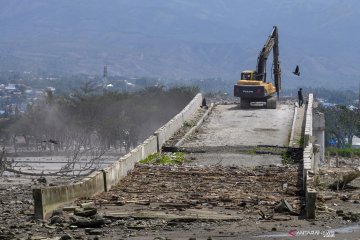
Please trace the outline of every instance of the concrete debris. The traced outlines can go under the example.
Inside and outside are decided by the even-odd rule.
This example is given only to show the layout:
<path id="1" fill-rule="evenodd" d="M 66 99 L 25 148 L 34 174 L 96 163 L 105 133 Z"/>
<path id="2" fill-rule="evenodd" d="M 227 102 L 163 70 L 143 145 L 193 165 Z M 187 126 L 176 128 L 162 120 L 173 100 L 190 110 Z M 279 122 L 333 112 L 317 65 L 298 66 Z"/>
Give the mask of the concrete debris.
<path id="1" fill-rule="evenodd" d="M 289 204 L 287 200 L 282 199 L 280 203 L 279 204 L 275 206 L 274 211 L 278 213 L 288 212 L 292 212 L 293 210 L 292 206 Z"/>
<path id="2" fill-rule="evenodd" d="M 71 218 L 72 222 L 71 221 L 71 225 L 76 226 L 80 228 L 99 228 L 105 224 L 105 220 L 102 216 L 98 215 L 94 216 L 96 217 L 90 218 L 74 218 L 76 217 Z"/>
<path id="3" fill-rule="evenodd" d="M 72 236 L 68 234 L 65 234 L 61 236 L 60 239 L 61 240 L 67 240 L 72 239 Z"/>
<path id="4" fill-rule="evenodd" d="M 86 234 L 93 235 L 102 235 L 103 233 L 103 231 L 99 229 L 96 229 L 86 228 L 85 231 Z"/>
<path id="5" fill-rule="evenodd" d="M 319 195 L 318 198 L 318 200 L 323 201 L 328 201 L 334 198 L 332 195 Z"/>
<path id="6" fill-rule="evenodd" d="M 45 228 L 52 229 L 56 229 L 57 227 L 56 226 L 52 226 L 47 224 L 44 224 Z"/>
<path id="7" fill-rule="evenodd" d="M 95 207 L 95 203 L 93 202 L 87 202 L 79 204 L 80 207 L 85 209 L 94 208 Z"/>
<path id="8" fill-rule="evenodd" d="M 349 172 L 343 173 L 342 176 L 330 185 L 331 188 L 337 190 L 343 190 L 349 184 L 356 179 L 360 177 L 360 171 L 351 171 Z"/>
<path id="9" fill-rule="evenodd" d="M 90 208 L 84 209 L 80 208 L 77 208 L 74 210 L 74 214 L 78 216 L 84 217 L 88 217 L 93 216 L 97 213 L 97 209 L 95 208 Z"/>
<path id="10" fill-rule="evenodd" d="M 42 176 L 41 178 L 40 176 L 37 180 L 38 182 L 43 184 L 47 184 L 47 179 L 46 178 Z"/>
<path id="11" fill-rule="evenodd" d="M 53 211 L 51 217 L 56 216 L 63 216 L 63 211 L 61 209 L 57 209 Z"/>
<path id="12" fill-rule="evenodd" d="M 348 220 L 352 222 L 359 222 L 360 220 L 360 213 L 356 213 L 350 212 L 346 213 L 342 210 L 338 210 L 337 209 L 336 214 L 339 216 L 343 218 L 343 220 Z"/>
<path id="13" fill-rule="evenodd" d="M 68 207 L 63 207 L 62 210 L 68 212 L 74 212 L 76 208 L 79 208 L 76 206 L 66 206 Z"/>
<path id="14" fill-rule="evenodd" d="M 15 239 L 14 238 L 15 234 L 13 232 L 9 231 L 5 231 L 1 233 L 0 234 L 0 239 L 7 240 Z"/>
<path id="15" fill-rule="evenodd" d="M 50 220 L 50 224 L 58 224 L 66 222 L 64 221 L 66 220 L 62 217 L 58 215 L 55 215 L 51 217 Z"/>
<path id="16" fill-rule="evenodd" d="M 347 201 L 352 198 L 351 197 L 350 195 L 343 195 L 339 197 L 341 198 L 340 199 L 343 201 Z"/>

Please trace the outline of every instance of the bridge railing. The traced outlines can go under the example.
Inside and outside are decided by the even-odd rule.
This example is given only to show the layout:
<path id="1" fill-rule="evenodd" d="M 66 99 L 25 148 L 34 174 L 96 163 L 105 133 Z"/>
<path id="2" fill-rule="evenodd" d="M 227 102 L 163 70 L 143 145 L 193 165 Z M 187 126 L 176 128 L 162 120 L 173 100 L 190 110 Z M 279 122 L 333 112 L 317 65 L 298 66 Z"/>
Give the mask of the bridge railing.
<path id="1" fill-rule="evenodd" d="M 313 143 L 314 138 L 313 137 L 313 105 L 314 101 L 313 94 L 309 94 L 308 102 L 305 117 L 304 143 L 303 162 L 303 187 L 305 192 L 306 210 L 306 218 L 313 219 L 315 218 L 316 200 L 317 192 L 314 186 L 314 177 L 318 170 L 318 145 Z"/>

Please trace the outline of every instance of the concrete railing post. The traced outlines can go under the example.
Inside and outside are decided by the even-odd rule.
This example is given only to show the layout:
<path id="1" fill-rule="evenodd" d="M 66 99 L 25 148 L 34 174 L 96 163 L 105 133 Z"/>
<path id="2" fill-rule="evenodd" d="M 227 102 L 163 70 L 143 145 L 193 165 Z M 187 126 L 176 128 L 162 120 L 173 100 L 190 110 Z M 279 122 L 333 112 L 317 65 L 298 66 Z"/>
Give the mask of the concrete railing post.
<path id="1" fill-rule="evenodd" d="M 306 218 L 309 219 L 315 219 L 316 213 L 315 215 L 316 209 L 316 204 L 317 192 L 315 189 L 309 188 L 308 188 L 306 192 Z"/>
<path id="2" fill-rule="evenodd" d="M 32 192 L 33 193 L 34 205 L 34 218 L 37 219 L 44 219 L 45 217 L 45 210 L 43 205 L 42 190 L 41 188 L 34 188 Z"/>
<path id="3" fill-rule="evenodd" d="M 320 156 L 320 146 L 319 144 L 315 144 L 314 147 L 314 158 L 313 165 L 314 163 L 313 170 L 316 175 L 317 174 L 319 173 Z"/>

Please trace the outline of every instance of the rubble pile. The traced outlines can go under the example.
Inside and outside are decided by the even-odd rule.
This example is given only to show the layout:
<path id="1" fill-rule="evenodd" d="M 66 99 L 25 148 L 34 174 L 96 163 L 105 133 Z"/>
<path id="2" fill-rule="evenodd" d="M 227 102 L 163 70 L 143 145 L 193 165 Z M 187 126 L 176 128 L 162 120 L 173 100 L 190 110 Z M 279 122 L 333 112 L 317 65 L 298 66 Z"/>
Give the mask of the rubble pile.
<path id="1" fill-rule="evenodd" d="M 14 239 L 16 235 L 23 233 L 29 232 L 31 229 L 33 224 L 32 220 L 33 212 L 33 202 L 31 192 L 31 186 L 29 185 L 22 186 L 6 184 L 0 184 L 0 223 L 1 221 L 0 230 L 0 239 Z M 2 181 L 5 179 L 1 179 Z"/>
<path id="2" fill-rule="evenodd" d="M 317 186 L 319 193 L 317 197 L 317 219 L 342 219 L 345 223 L 360 222 L 360 210 L 359 206 L 360 202 L 360 178 L 354 178 L 346 184 L 341 184 L 342 180 L 346 179 L 346 176 L 350 176 L 359 171 L 350 164 L 348 165 L 344 165 L 340 167 L 335 167 L 323 166 L 320 173 Z"/>
<path id="3" fill-rule="evenodd" d="M 299 165 L 283 166 L 260 166 L 253 168 L 249 168 L 214 166 L 205 167 L 183 166 L 166 166 L 138 165 L 131 174 L 122 180 L 120 184 L 114 187 L 108 192 L 99 195 L 92 200 L 96 201 L 100 204 L 105 204 L 124 205 L 128 203 L 136 203 L 144 205 L 149 205 L 157 202 L 159 205 L 157 210 L 165 210 L 170 208 L 183 209 L 195 208 L 195 209 L 220 207 L 227 209 L 253 211 L 257 212 L 258 209 L 271 212 L 278 203 L 285 199 L 291 204 L 295 212 L 299 212 L 301 200 L 301 182 L 299 179 Z"/>
<path id="4" fill-rule="evenodd" d="M 205 167 L 184 166 L 162 166 L 144 165 L 138 164 L 132 173 L 109 191 L 87 199 L 80 199 L 74 206 L 65 206 L 46 220 L 33 220 L 33 203 L 31 189 L 36 182 L 18 185 L 1 185 L 0 208 L 2 224 L 0 230 L 0 239 L 22 238 L 27 239 L 38 239 L 42 236 L 53 237 L 60 239 L 67 239 L 74 238 L 83 239 L 91 236 L 111 239 L 114 231 L 124 237 L 128 237 L 137 234 L 143 234 L 150 229 L 156 233 L 166 231 L 196 229 L 200 226 L 227 226 L 228 222 L 246 221 L 246 219 L 269 221 L 277 221 L 288 220 L 288 207 L 281 213 L 276 212 L 277 216 L 272 216 L 279 203 L 283 203 L 296 213 L 300 211 L 301 187 L 299 179 L 299 165 L 280 166 L 265 166 L 250 168 L 214 166 Z"/>

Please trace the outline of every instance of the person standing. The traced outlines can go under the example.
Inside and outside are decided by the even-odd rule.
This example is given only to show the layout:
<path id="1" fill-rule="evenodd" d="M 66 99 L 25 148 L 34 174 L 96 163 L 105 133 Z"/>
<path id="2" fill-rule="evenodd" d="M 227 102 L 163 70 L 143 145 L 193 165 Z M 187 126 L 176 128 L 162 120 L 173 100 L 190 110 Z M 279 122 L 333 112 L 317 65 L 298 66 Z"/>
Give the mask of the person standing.
<path id="1" fill-rule="evenodd" d="M 298 97 L 299 107 L 302 107 L 303 103 L 303 99 L 302 88 L 300 88 L 298 92 Z"/>

